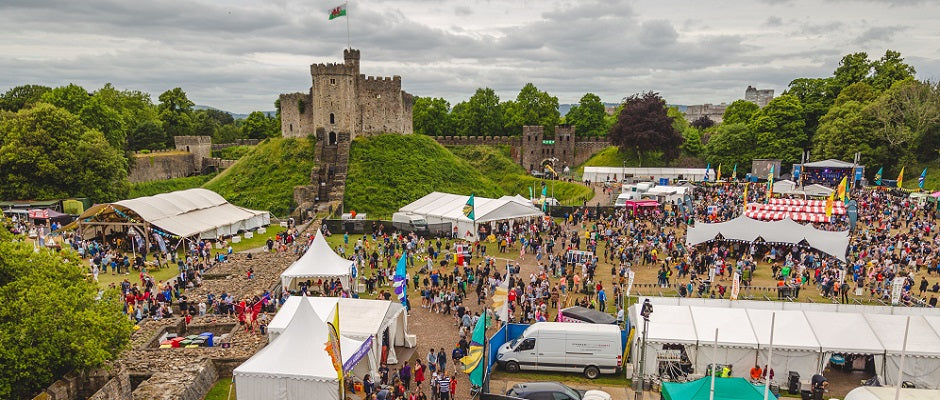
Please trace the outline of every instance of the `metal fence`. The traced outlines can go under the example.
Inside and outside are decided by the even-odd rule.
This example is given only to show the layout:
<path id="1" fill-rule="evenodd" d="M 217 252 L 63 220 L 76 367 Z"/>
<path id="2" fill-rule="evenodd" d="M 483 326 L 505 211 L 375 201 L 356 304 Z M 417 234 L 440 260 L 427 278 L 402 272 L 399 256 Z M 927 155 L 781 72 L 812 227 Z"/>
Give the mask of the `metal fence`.
<path id="1" fill-rule="evenodd" d="M 323 224 L 333 233 L 370 234 L 381 229 L 383 233 L 396 232 L 413 232 L 421 236 L 427 237 L 446 236 L 452 235 L 453 227 L 451 223 L 447 223 L 429 224 L 425 227 L 415 227 L 408 223 L 393 222 L 388 220 L 382 220 L 350 219 L 346 220 L 338 219 L 324 219 Z"/>

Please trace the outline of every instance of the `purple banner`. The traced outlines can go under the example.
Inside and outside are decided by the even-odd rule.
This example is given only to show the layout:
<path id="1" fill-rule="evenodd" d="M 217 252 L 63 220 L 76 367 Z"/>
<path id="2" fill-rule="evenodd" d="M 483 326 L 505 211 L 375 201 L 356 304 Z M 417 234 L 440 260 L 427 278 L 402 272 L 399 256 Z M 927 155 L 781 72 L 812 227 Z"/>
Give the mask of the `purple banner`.
<path id="1" fill-rule="evenodd" d="M 344 373 L 351 371 L 356 364 L 363 358 L 365 357 L 372 348 L 373 336 L 370 336 L 365 340 L 360 348 L 356 350 L 348 360 L 343 363 L 343 369 Z"/>

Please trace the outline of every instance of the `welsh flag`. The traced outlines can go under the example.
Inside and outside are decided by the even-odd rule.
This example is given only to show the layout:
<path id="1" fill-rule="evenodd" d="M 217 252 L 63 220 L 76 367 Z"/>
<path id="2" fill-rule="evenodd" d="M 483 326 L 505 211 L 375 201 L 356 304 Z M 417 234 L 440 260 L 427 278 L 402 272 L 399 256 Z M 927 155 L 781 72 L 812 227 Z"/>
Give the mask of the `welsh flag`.
<path id="1" fill-rule="evenodd" d="M 329 19 L 330 20 L 332 20 L 339 17 L 346 16 L 346 3 L 342 4 L 344 5 L 338 6 L 330 10 Z"/>

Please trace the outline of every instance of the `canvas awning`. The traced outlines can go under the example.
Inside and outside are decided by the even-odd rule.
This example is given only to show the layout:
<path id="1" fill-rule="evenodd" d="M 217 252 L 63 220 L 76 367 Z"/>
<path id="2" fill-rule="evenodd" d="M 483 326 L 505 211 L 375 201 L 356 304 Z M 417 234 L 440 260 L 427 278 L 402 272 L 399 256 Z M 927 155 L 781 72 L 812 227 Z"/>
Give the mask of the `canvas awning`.
<path id="1" fill-rule="evenodd" d="M 819 230 L 809 225 L 802 225 L 790 219 L 770 222 L 759 221 L 745 216 L 741 216 L 729 221 L 710 224 L 700 222 L 687 229 L 686 244 L 692 246 L 710 241 L 720 237 L 726 240 L 734 240 L 748 242 L 752 242 L 760 238 L 769 243 L 783 243 L 798 244 L 805 240 L 811 247 L 840 260 L 845 260 L 846 254 L 849 244 L 848 231 L 827 231 Z"/>
<path id="2" fill-rule="evenodd" d="M 745 379 L 732 377 L 715 379 L 714 399 L 729 400 L 763 400 L 764 387 L 752 384 Z M 706 377 L 691 382 L 681 383 L 663 382 L 661 390 L 663 400 L 710 400 L 712 378 Z M 777 397 L 770 393 L 771 398 L 775 399 Z"/>
<path id="3" fill-rule="evenodd" d="M 318 232 L 304 254 L 281 274 L 282 287 L 290 289 L 295 288 L 298 281 L 309 279 L 339 279 L 346 290 L 350 289 L 352 268 L 355 263 L 335 253 L 325 239 L 322 232 Z"/>
<path id="4" fill-rule="evenodd" d="M 77 223 L 79 227 L 101 227 L 105 234 L 127 231 L 127 224 L 149 224 L 167 233 L 182 237 L 217 238 L 221 236 L 235 235 L 240 231 L 252 230 L 270 224 L 270 214 L 265 211 L 252 210 L 232 205 L 221 196 L 207 189 L 197 188 L 107 203 L 94 205 L 79 216 Z M 87 237 L 92 237 L 103 231 L 87 228 L 83 234 Z"/>

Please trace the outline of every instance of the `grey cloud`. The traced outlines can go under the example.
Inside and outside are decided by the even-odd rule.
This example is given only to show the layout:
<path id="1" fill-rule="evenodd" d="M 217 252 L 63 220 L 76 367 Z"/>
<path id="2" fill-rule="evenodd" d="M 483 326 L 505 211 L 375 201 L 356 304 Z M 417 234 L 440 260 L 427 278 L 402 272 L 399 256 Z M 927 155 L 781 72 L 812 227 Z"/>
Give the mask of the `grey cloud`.
<path id="1" fill-rule="evenodd" d="M 455 15 L 460 16 L 468 16 L 473 15 L 474 12 L 472 8 L 467 6 L 461 6 L 463 5 L 454 7 L 454 11 Z"/>
<path id="2" fill-rule="evenodd" d="M 855 39 L 854 43 L 861 45 L 872 43 L 886 42 L 892 39 L 896 33 L 904 31 L 905 27 L 891 26 L 884 26 L 882 27 L 870 27 L 865 30 Z"/>
<path id="3" fill-rule="evenodd" d="M 670 45 L 676 42 L 678 37 L 678 33 L 670 22 L 665 20 L 653 20 L 642 23 L 639 38 L 641 42 L 649 46 L 657 47 Z"/>
<path id="4" fill-rule="evenodd" d="M 778 16 L 770 16 L 765 20 L 764 24 L 767 26 L 774 27 L 780 26 L 784 23 L 783 22 L 782 18 Z"/>
<path id="5" fill-rule="evenodd" d="M 829 34 L 842 28 L 843 23 L 839 21 L 830 21 L 828 22 L 820 23 L 806 22 L 799 25 L 798 33 L 803 35 L 816 36 Z"/>

